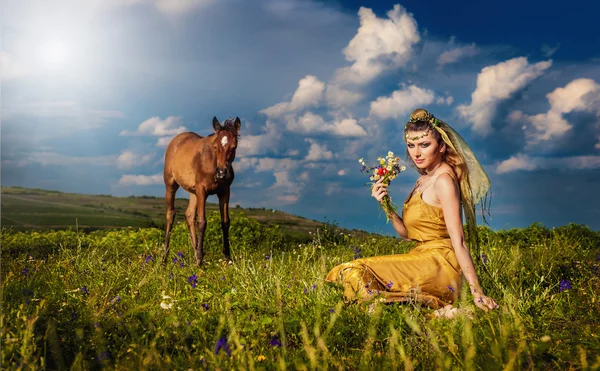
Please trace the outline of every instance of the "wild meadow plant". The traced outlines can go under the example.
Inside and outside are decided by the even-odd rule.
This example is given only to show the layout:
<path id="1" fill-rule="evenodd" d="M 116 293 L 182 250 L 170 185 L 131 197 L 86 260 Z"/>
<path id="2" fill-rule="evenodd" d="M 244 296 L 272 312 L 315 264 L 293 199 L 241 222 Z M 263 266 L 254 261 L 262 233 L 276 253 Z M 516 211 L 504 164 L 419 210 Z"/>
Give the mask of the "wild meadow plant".
<path id="1" fill-rule="evenodd" d="M 447 319 L 432 318 L 432 310 L 416 304 L 344 303 L 341 287 L 326 284 L 323 279 L 331 267 L 354 258 L 408 252 L 413 245 L 396 238 L 339 230 L 333 222 L 311 234 L 310 242 L 286 240 L 277 228 L 266 228 L 241 213 L 232 213 L 231 236 L 233 263 L 221 260 L 219 213 L 209 214 L 205 248 L 207 252 L 204 267 L 196 267 L 184 222 L 174 227 L 169 258 L 162 260 L 163 231 L 156 229 L 131 229 L 82 233 L 63 231 L 17 233 L 6 229 L 2 231 L 2 334 L 2 369 L 312 369 L 438 369 L 445 370 L 598 369 L 600 365 L 600 233 L 574 224 L 550 230 L 534 223 L 530 228 L 495 231 L 480 227 L 482 257 L 477 269 L 485 291 L 500 304 L 500 309 L 487 313 L 475 308 L 465 287 L 457 306 L 471 309 L 474 315 Z"/>

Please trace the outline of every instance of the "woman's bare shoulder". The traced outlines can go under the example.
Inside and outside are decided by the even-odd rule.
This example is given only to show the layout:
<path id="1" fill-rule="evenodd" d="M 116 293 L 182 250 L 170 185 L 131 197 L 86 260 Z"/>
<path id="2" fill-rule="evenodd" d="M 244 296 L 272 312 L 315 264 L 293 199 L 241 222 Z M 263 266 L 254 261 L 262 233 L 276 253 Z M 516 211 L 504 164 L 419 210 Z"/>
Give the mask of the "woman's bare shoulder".
<path id="1" fill-rule="evenodd" d="M 439 169 L 439 174 L 436 178 L 434 183 L 434 187 L 438 196 L 449 193 L 455 193 L 457 189 L 457 185 L 456 181 L 457 177 L 455 172 L 450 165 L 445 165 Z"/>
<path id="2" fill-rule="evenodd" d="M 437 171 L 438 175 L 436 180 L 440 178 L 446 178 L 450 177 L 451 179 L 456 180 L 457 179 L 457 175 L 453 167 L 447 164 L 443 164 Z"/>

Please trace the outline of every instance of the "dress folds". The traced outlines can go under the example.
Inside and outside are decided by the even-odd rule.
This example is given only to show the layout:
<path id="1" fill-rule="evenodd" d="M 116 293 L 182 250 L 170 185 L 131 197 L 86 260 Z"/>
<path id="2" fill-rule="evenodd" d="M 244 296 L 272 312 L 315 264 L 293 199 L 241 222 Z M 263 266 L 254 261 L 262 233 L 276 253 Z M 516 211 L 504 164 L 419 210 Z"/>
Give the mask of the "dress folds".
<path id="1" fill-rule="evenodd" d="M 400 254 L 362 258 L 338 265 L 331 270 L 326 277 L 326 281 L 343 284 L 345 299 L 352 300 L 367 301 L 377 297 L 389 302 L 419 302 L 431 308 L 437 309 L 457 301 L 462 284 L 462 275 L 444 220 L 442 209 L 424 202 L 420 191 L 412 193 L 404 204 L 403 219 L 409 239 L 418 241 L 416 247 L 406 254 Z"/>

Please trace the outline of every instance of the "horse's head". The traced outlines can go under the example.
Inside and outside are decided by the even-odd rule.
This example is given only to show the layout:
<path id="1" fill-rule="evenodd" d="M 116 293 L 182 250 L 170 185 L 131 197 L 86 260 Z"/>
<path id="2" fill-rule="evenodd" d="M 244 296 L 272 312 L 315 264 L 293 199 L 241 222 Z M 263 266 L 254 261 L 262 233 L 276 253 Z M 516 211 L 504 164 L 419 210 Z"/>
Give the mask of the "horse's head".
<path id="1" fill-rule="evenodd" d="M 219 122 L 215 116 L 213 119 L 213 127 L 215 131 L 215 136 L 214 145 L 216 156 L 217 164 L 215 180 L 220 181 L 224 179 L 228 174 L 228 169 L 235 158 L 237 145 L 238 143 L 239 132 L 241 125 L 240 119 L 236 116 L 235 120 L 230 118 L 225 121 L 223 127 Z"/>

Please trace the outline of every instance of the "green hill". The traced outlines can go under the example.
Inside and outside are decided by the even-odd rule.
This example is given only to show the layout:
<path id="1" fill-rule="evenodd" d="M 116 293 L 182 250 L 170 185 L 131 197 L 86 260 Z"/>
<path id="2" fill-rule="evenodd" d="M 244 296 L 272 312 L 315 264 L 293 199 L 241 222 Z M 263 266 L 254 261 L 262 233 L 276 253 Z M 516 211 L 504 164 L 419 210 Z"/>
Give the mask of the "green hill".
<path id="1" fill-rule="evenodd" d="M 144 196 L 116 197 L 108 195 L 94 195 L 67 193 L 47 190 L 16 187 L 1 187 L 1 227 L 17 230 L 43 230 L 77 228 L 86 231 L 101 229 L 135 227 L 154 227 L 165 229 L 165 199 L 160 197 Z M 279 225 L 284 234 L 299 237 L 308 236 L 308 232 L 323 226 L 324 223 L 306 219 L 280 211 L 262 208 L 243 208 L 230 204 L 230 213 L 241 212 L 265 225 Z M 184 215 L 188 200 L 179 197 L 176 201 L 176 221 L 184 221 Z M 207 214 L 218 210 L 218 203 L 208 203 L 206 207 Z"/>

